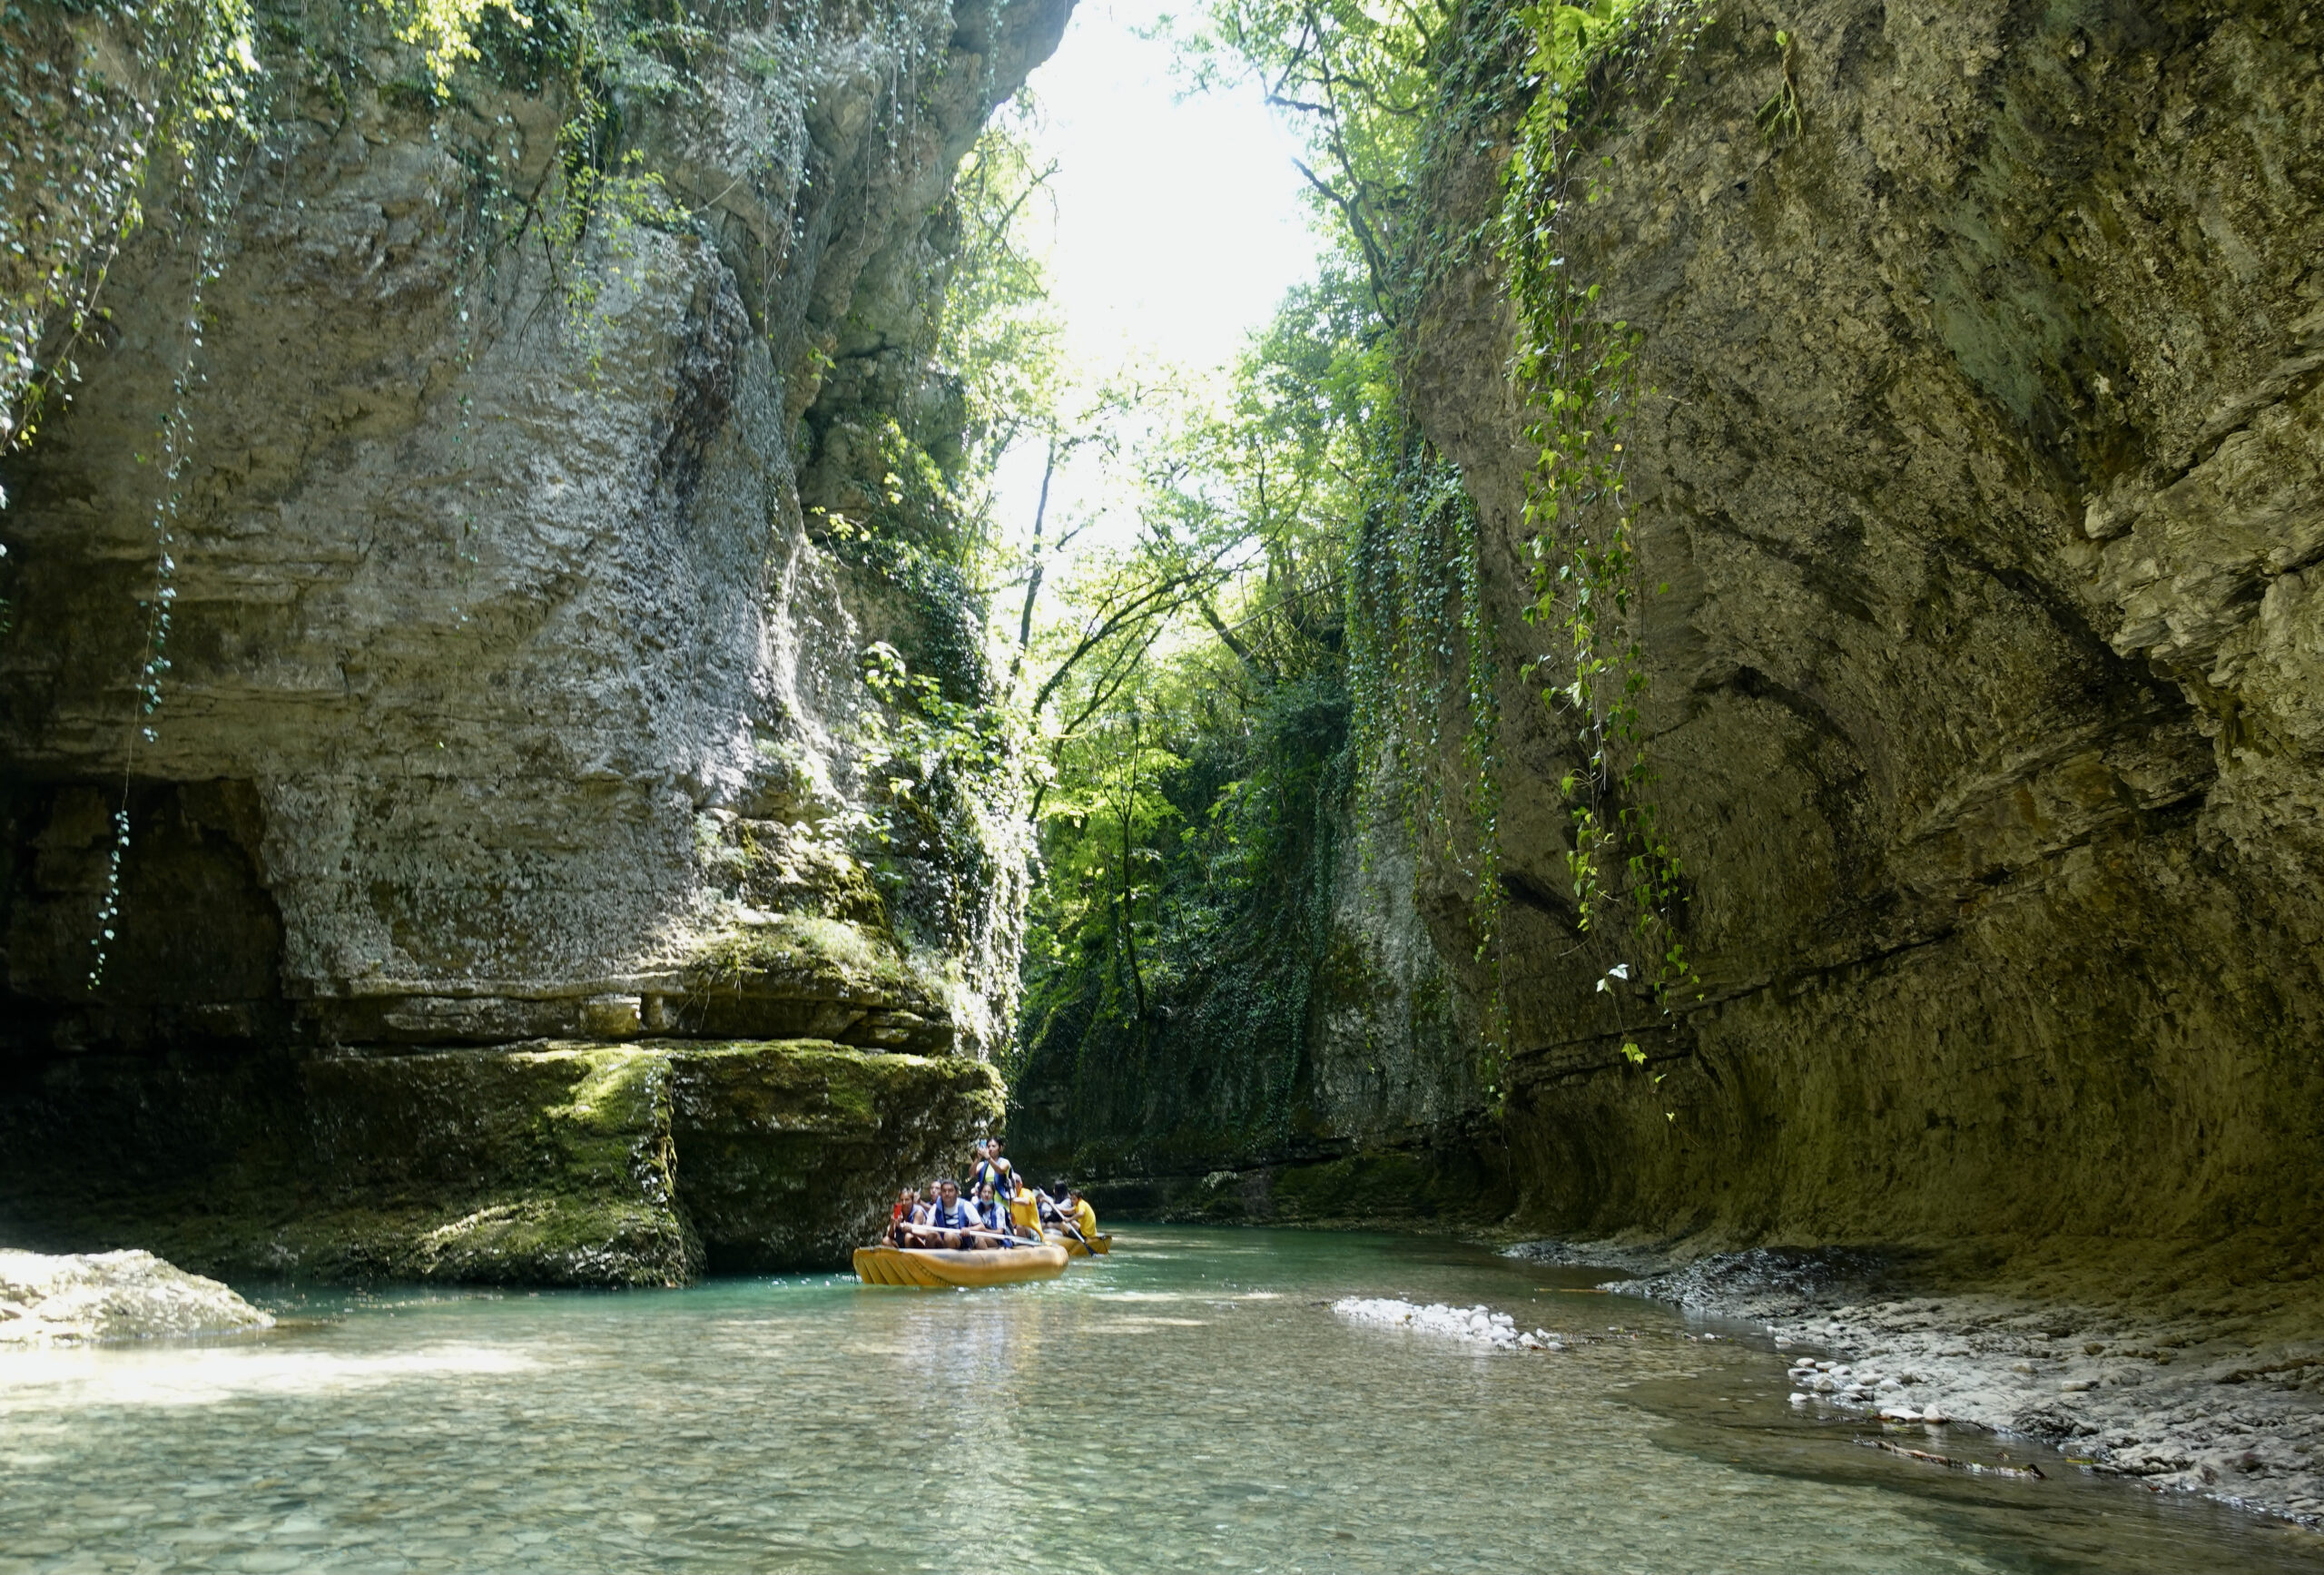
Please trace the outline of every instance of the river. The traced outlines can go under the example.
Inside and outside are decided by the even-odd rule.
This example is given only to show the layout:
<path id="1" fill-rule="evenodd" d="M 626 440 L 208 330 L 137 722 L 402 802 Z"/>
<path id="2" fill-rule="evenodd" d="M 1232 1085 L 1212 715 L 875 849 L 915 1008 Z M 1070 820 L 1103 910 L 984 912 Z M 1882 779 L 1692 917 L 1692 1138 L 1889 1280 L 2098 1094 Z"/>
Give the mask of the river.
<path id="1" fill-rule="evenodd" d="M 1571 1571 L 2083 1571 L 2324 1570 L 2324 1536 L 2080 1472 L 2052 1452 L 2017 1449 L 2048 1481 L 1966 1476 L 1862 1447 L 1866 1425 L 1794 1413 L 1781 1358 L 1728 1330 L 1588 1287 L 1600 1275 L 1512 1263 L 1457 1243 L 1388 1236 L 1128 1226 L 1113 1257 L 1043 1285 L 958 1294 L 872 1289 L 831 1275 L 718 1282 L 683 1291 L 615 1294 L 399 1290 L 355 1294 L 249 1286 L 286 1324 L 241 1343 L 0 1354 L 0 1572 L 100 1570 L 1027 1572 Z M 1348 1294 L 1490 1305 L 1586 1342 L 1562 1353 L 1502 1352 L 1340 1319 L 1327 1303 Z M 1912 1431 L 1914 1445 L 1998 1462 L 2006 1442 Z"/>

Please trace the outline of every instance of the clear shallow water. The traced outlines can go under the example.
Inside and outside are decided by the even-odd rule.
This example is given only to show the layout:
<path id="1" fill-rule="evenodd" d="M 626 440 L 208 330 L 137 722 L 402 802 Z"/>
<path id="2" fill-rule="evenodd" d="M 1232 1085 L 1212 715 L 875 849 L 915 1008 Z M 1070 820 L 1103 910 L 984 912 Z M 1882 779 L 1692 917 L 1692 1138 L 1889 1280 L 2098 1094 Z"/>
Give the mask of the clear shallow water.
<path id="1" fill-rule="evenodd" d="M 2087 1571 L 2324 1570 L 2324 1538 L 2082 1476 L 2050 1456 L 2046 1483 L 1967 1479 L 1858 1447 L 1862 1423 L 1818 1423 L 1788 1412 L 1781 1360 L 1639 1303 L 1580 1291 L 1596 1275 L 1503 1262 L 1479 1249 L 1399 1238 L 1130 1226 L 1112 1258 L 1049 1285 L 962 1294 L 872 1289 L 827 1276 L 725 1282 L 676 1293 L 267 1297 L 302 1321 L 253 1342 L 0 1356 L 0 1570 L 303 1570 L 1042 1571 Z M 1350 1292 L 1491 1304 L 1597 1342 L 1560 1355 L 1481 1352 L 1403 1332 L 1349 1326 L 1321 1304 Z M 1994 1458 L 2000 1445 L 1957 1436 L 1939 1447 Z"/>

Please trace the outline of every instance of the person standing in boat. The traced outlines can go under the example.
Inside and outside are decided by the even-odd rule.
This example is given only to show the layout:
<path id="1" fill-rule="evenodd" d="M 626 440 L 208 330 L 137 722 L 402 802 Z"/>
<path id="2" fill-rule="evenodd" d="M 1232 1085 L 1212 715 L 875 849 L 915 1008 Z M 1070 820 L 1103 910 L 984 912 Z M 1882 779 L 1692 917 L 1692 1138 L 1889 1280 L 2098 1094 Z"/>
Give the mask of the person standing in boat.
<path id="1" fill-rule="evenodd" d="M 980 1196 L 986 1186 L 991 1186 L 999 1195 L 1005 1164 L 1000 1157 L 1001 1146 L 999 1138 L 990 1138 L 975 1149 L 969 1182 L 969 1194 L 972 1198 Z"/>
<path id="2" fill-rule="evenodd" d="M 995 1137 L 988 1141 L 988 1179 L 993 1190 L 1001 1227 L 1015 1232 L 1020 1226 L 1024 1234 L 1039 1239 L 1038 1217 L 1030 1210 L 1025 1185 L 1016 1175 L 1009 1161 L 1004 1157 L 1002 1140 Z"/>

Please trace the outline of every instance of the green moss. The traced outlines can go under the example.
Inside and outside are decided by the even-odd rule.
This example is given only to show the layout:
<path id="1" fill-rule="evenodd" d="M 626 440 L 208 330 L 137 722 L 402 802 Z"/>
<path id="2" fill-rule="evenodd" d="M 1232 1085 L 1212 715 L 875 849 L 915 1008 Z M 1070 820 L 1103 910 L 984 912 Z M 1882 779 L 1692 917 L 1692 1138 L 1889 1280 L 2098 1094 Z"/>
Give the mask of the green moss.
<path id="1" fill-rule="evenodd" d="M 925 984 L 891 946 L 860 925 L 841 920 L 787 915 L 773 922 L 734 930 L 704 946 L 684 969 L 689 984 L 709 989 L 753 987 L 772 983 L 830 992 L 827 999 L 879 996 L 921 999 L 928 993 Z"/>
<path id="2" fill-rule="evenodd" d="M 79 1060 L 0 1092 L 0 1231 L 34 1245 L 74 1249 L 142 1245 L 204 1272 L 247 1275 L 638 1285 L 680 1283 L 711 1267 L 832 1266 L 872 1234 L 893 1188 L 940 1166 L 957 1168 L 970 1138 L 998 1125 L 1002 1105 L 998 1075 L 980 1062 L 858 1051 L 818 1041 L 661 1041 L 619 1046 L 556 1044 L 520 1053 L 478 1051 L 275 1062 Z"/>

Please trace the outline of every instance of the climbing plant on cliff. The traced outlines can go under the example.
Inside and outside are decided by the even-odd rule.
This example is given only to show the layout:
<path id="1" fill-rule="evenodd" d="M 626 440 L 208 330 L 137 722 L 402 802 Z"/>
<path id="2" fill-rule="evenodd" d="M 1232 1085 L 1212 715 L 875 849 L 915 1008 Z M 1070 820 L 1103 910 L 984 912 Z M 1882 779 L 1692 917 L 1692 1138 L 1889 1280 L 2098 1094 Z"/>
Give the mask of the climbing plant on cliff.
<path id="1" fill-rule="evenodd" d="M 1571 204 L 1597 202 L 1610 157 L 1594 165 L 1577 159 L 1576 119 L 1594 83 L 1607 80 L 1615 49 L 1670 17 L 1644 0 L 1592 0 L 1588 4 L 1536 4 L 1520 12 L 1531 37 L 1531 101 L 1520 120 L 1505 173 L 1498 248 L 1519 325 L 1512 369 L 1526 405 L 1524 436 L 1535 458 L 1529 473 L 1523 516 L 1535 592 L 1528 619 L 1562 634 L 1564 649 L 1537 659 L 1546 704 L 1573 740 L 1579 764 L 1561 778 L 1572 838 L 1566 858 L 1580 930 L 1601 933 L 1624 920 L 1640 956 L 1610 960 L 1609 979 L 1636 979 L 1667 1011 L 1695 974 L 1678 926 L 1683 867 L 1664 830 L 1653 790 L 1657 775 L 1641 715 L 1649 683 L 1641 624 L 1648 590 L 1640 564 L 1635 509 L 1626 485 L 1625 433 L 1639 396 L 1636 330 L 1600 310 L 1603 283 L 1579 280 L 1561 241 L 1560 217 Z M 1623 1047 L 1632 1060 L 1644 1059 L 1635 1044 Z"/>
<path id="2" fill-rule="evenodd" d="M 82 0 L 82 4 L 45 6 L 12 3 L 0 9 L 0 138 L 8 157 L 0 171 L 0 454 L 27 443 L 79 378 L 80 345 L 97 320 L 110 269 L 125 238 L 143 221 L 146 192 L 161 163 L 191 169 L 198 139 L 228 127 L 243 128 L 243 103 L 258 73 L 248 0 Z"/>

